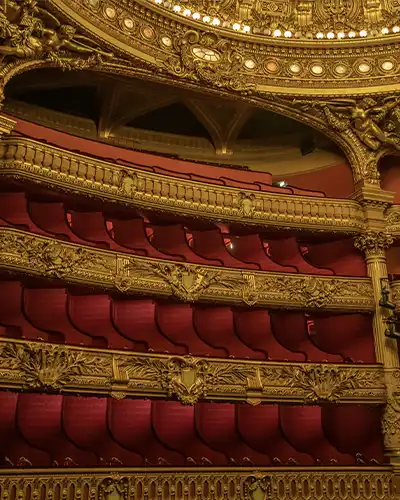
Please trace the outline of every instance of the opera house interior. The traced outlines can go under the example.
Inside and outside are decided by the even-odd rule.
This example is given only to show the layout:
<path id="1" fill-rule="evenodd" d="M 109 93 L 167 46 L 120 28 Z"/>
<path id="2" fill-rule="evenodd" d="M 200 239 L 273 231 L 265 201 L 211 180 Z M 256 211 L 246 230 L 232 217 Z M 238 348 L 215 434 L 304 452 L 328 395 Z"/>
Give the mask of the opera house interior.
<path id="1" fill-rule="evenodd" d="M 400 27 L 400 0 L 0 0 L 0 500 L 400 500 Z"/>

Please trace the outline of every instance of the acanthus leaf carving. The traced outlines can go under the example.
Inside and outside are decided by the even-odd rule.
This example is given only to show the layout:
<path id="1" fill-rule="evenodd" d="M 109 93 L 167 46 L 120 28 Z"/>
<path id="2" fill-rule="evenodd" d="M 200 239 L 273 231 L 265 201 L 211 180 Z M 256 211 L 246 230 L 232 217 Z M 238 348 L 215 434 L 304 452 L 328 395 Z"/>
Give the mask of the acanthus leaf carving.
<path id="1" fill-rule="evenodd" d="M 31 389 L 58 390 L 70 382 L 71 377 L 89 372 L 93 375 L 103 373 L 107 366 L 106 362 L 99 357 L 89 357 L 83 352 L 69 350 L 63 347 L 45 344 L 41 345 L 37 344 L 13 344 L 9 343 L 1 347 L 0 356 L 0 368 L 15 369 L 19 370 L 26 385 Z"/>
<path id="2" fill-rule="evenodd" d="M 359 250 L 365 252 L 367 256 L 370 255 L 375 255 L 381 253 L 392 245 L 394 241 L 393 235 L 386 231 L 380 231 L 366 230 L 366 231 L 357 236 L 354 241 L 354 246 Z"/>

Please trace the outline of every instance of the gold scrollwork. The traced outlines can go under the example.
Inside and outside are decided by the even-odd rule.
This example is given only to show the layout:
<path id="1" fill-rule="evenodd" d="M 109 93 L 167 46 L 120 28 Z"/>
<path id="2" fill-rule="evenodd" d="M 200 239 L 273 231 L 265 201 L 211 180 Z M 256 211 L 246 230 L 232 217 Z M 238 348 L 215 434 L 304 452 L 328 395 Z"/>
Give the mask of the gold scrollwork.
<path id="1" fill-rule="evenodd" d="M 89 392 L 100 395 L 108 394 L 117 399 L 131 396 L 177 398 L 182 404 L 193 405 L 200 399 L 246 401 L 252 405 L 264 402 L 330 402 L 371 404 L 385 402 L 385 388 L 382 368 L 378 365 L 331 365 L 267 362 L 242 361 L 186 356 L 156 355 L 109 351 L 71 346 L 62 346 L 44 343 L 10 340 L 0 340 L 0 386 L 4 388 L 27 389 L 73 393 Z"/>
<path id="2" fill-rule="evenodd" d="M 67 282 L 86 283 L 110 289 L 117 289 L 124 293 L 138 293 L 163 296 L 173 296 L 186 301 L 202 300 L 278 307 L 337 310 L 372 311 L 374 307 L 372 292 L 372 284 L 370 278 L 326 277 L 256 271 L 252 273 L 244 273 L 239 269 L 176 263 L 164 260 L 139 257 L 68 243 L 10 228 L 0 228 L 0 267 L 12 271 L 50 278 L 57 278 Z"/>

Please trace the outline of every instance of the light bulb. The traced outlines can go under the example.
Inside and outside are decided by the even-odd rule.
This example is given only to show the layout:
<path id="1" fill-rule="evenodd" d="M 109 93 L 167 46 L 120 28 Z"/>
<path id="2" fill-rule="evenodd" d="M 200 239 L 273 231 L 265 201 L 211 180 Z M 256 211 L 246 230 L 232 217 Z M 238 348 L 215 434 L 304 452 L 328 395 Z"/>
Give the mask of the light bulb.
<path id="1" fill-rule="evenodd" d="M 285 31 L 284 34 L 284 35 L 286 38 L 290 38 L 292 36 L 292 32 L 288 30 L 289 31 Z"/>
<path id="2" fill-rule="evenodd" d="M 243 31 L 246 32 L 250 32 L 250 27 L 246 25 L 246 26 L 243 27 Z"/>
<path id="3" fill-rule="evenodd" d="M 216 26 L 220 25 L 220 20 L 218 18 L 214 18 L 212 22 L 213 25 Z"/>
<path id="4" fill-rule="evenodd" d="M 319 39 L 320 39 L 324 38 L 324 34 L 321 32 L 320 32 L 316 34 L 316 38 Z"/>
<path id="5" fill-rule="evenodd" d="M 188 16 L 192 15 L 191 14 L 191 11 L 189 9 L 185 9 L 183 12 L 183 15 Z"/>
<path id="6" fill-rule="evenodd" d="M 392 28 L 393 33 L 398 33 L 400 31 L 400 27 L 396 26 Z"/>
<path id="7" fill-rule="evenodd" d="M 329 39 L 333 39 L 335 36 L 336 35 L 332 32 L 328 32 L 327 34 L 327 38 Z"/>
<path id="8" fill-rule="evenodd" d="M 282 33 L 281 32 L 279 29 L 276 29 L 275 31 L 274 29 L 273 36 L 277 37 L 281 36 Z"/>
<path id="9" fill-rule="evenodd" d="M 173 8 L 174 13 L 175 12 L 179 12 L 181 11 L 181 7 L 179 5 L 175 5 Z"/>
<path id="10" fill-rule="evenodd" d="M 387 27 L 383 27 L 385 28 L 382 28 L 381 33 L 385 35 L 389 33 L 389 29 Z"/>
<path id="11" fill-rule="evenodd" d="M 368 33 L 367 32 L 366 30 L 361 30 L 360 32 L 360 36 L 362 37 L 366 37 Z"/>
<path id="12" fill-rule="evenodd" d="M 345 33 L 341 32 L 340 31 L 337 35 L 337 36 L 339 39 L 343 39 L 345 37 Z"/>
<path id="13" fill-rule="evenodd" d="M 357 35 L 356 34 L 354 31 L 350 31 L 348 34 L 349 38 L 353 38 Z"/>
<path id="14" fill-rule="evenodd" d="M 212 20 L 211 19 L 209 16 L 204 16 L 203 18 L 203 22 L 208 23 Z"/>
<path id="15" fill-rule="evenodd" d="M 199 17 L 201 17 L 199 13 L 195 12 L 195 14 L 194 12 L 192 16 L 193 18 L 193 19 L 197 20 L 201 18 Z"/>
<path id="16" fill-rule="evenodd" d="M 240 30 L 240 24 L 238 23 L 234 23 L 232 27 L 234 31 L 235 30 L 236 31 Z"/>

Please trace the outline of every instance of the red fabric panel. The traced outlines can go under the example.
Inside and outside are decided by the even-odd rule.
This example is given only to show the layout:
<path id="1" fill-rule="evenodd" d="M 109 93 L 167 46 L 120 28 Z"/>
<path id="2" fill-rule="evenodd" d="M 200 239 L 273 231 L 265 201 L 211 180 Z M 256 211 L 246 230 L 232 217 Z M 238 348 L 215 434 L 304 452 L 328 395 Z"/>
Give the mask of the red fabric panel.
<path id="1" fill-rule="evenodd" d="M 124 400 L 118 401 L 106 398 L 53 395 L 19 394 L 0 392 L 0 431 L 3 438 L 0 442 L 0 463 L 10 466 L 5 457 L 15 464 L 24 456 L 34 467 L 49 466 L 56 461 L 60 466 L 69 464 L 81 467 L 116 465 L 130 466 L 141 465 L 230 465 L 234 464 L 253 465 L 312 465 L 316 463 L 349 465 L 358 461 L 361 465 L 384 461 L 380 428 L 381 409 L 353 405 L 314 407 L 263 405 L 254 407 L 244 404 L 202 402 L 193 407 L 172 401 Z"/>
<path id="2" fill-rule="evenodd" d="M 86 466 L 96 465 L 97 461 L 96 455 L 79 449 L 73 442 L 68 440 L 62 428 L 61 416 L 63 401 L 62 395 L 24 394 L 19 395 L 18 414 L 17 413 L 19 430 L 26 440 L 35 448 L 45 451 L 51 458 L 52 464 L 62 466 L 67 458 L 73 458 L 80 466 L 88 465 Z"/>
<path id="3" fill-rule="evenodd" d="M 237 259 L 230 253 L 226 247 L 221 233 L 219 229 L 212 229 L 214 230 L 202 231 L 192 230 L 193 242 L 193 251 L 206 259 L 217 259 L 223 266 L 232 267 L 236 267 L 251 269 L 256 269 L 260 267 L 255 264 L 247 264 Z"/>
<path id="4" fill-rule="evenodd" d="M 28 213 L 26 195 L 22 192 L 2 192 L 0 195 L 0 219 L 9 224 L 24 230 L 40 233 L 42 232 L 32 221 Z"/>
<path id="5" fill-rule="evenodd" d="M 229 252 L 236 258 L 245 263 L 257 265 L 257 268 L 261 270 L 276 272 L 288 272 L 292 273 L 297 271 L 296 267 L 292 266 L 287 266 L 281 265 L 273 261 L 266 253 L 259 235 L 257 234 L 249 234 L 251 235 L 231 236 L 232 247 Z"/>
<path id="6" fill-rule="evenodd" d="M 220 349 L 215 349 L 207 343 L 203 342 L 202 337 L 197 335 L 193 325 L 193 314 L 190 304 L 178 303 L 178 304 L 159 301 L 156 306 L 156 321 L 158 326 L 165 336 L 177 345 L 185 346 L 187 350 L 187 354 L 194 354 L 206 356 L 224 356 L 224 350 Z"/>
<path id="7" fill-rule="evenodd" d="M 172 465 L 185 462 L 185 455 L 171 450 L 164 446 L 159 442 L 152 425 L 152 417 L 153 405 L 151 400 L 128 399 L 117 401 L 113 399 L 108 399 L 108 420 L 110 431 L 114 439 L 122 446 L 141 455 L 144 459 L 144 463 L 148 465 Z"/>
<path id="8" fill-rule="evenodd" d="M 113 323 L 116 329 L 123 335 L 128 338 L 144 344 L 149 352 L 165 353 L 184 354 L 188 353 L 186 345 L 181 346 L 176 344 L 164 335 L 158 326 L 155 320 L 156 308 L 156 302 L 150 299 L 122 300 L 113 299 L 112 304 L 112 313 Z"/>
<path id="9" fill-rule="evenodd" d="M 117 464 L 121 464 L 140 465 L 142 461 L 141 457 L 137 454 L 124 448 L 114 441 L 109 433 L 107 415 L 107 398 L 84 398 L 72 396 L 64 397 L 62 413 L 64 427 L 68 437 L 80 447 L 98 455 L 100 459 L 99 463 L 104 465 L 112 463 Z"/>
<path id="10" fill-rule="evenodd" d="M 51 340 L 48 334 L 32 326 L 25 318 L 21 310 L 21 307 L 23 303 L 23 288 L 20 282 L 14 281 L 0 281 L 0 323 L 6 327 L 6 332 L 7 337 L 35 340 L 41 338 L 46 341 Z"/>
<path id="11" fill-rule="evenodd" d="M 60 239 L 84 243 L 84 241 L 74 235 L 70 229 L 67 222 L 66 215 L 63 204 L 59 202 L 35 202 L 29 201 L 29 214 L 32 221 L 44 231 Z"/>
<path id="12" fill-rule="evenodd" d="M 343 361 L 341 356 L 324 352 L 318 349 L 309 334 L 305 317 L 302 312 L 286 311 L 284 312 L 275 312 L 271 313 L 271 320 L 274 334 L 278 341 L 288 349 L 297 352 L 304 354 L 304 361 L 318 362 L 323 361 L 334 363 Z"/>
<path id="13" fill-rule="evenodd" d="M 312 316 L 315 326 L 316 335 L 313 338 L 316 345 L 323 351 L 340 354 L 343 360 L 354 362 L 375 363 L 376 361 L 373 339 L 372 320 L 372 316 L 357 314 L 321 316 L 316 315 Z"/>
<path id="14" fill-rule="evenodd" d="M 210 345 L 217 347 L 221 350 L 225 351 L 225 357 L 259 359 L 265 359 L 265 354 L 248 348 L 245 342 L 246 336 L 243 340 L 237 337 L 233 320 L 233 316 L 231 308 L 227 307 L 215 307 L 196 305 L 194 308 L 194 314 L 193 318 L 196 330 L 201 338 Z"/>
<path id="15" fill-rule="evenodd" d="M 324 434 L 337 449 L 343 453 L 348 453 L 357 457 L 357 462 L 362 463 L 368 463 L 376 457 L 383 457 L 384 453 L 383 444 L 381 437 L 381 409 L 376 407 L 360 406 L 353 405 L 349 406 L 345 405 L 332 405 L 323 407 L 321 412 L 324 431 Z"/>
<path id="16" fill-rule="evenodd" d="M 304 273 L 330 275 L 334 273 L 328 269 L 317 268 L 308 263 L 304 258 L 300 251 L 299 245 L 295 237 L 286 237 L 288 238 L 276 239 L 268 239 L 268 243 L 271 253 L 271 258 L 277 263 L 284 266 L 292 266 L 296 268 L 299 273 Z"/>
<path id="17" fill-rule="evenodd" d="M 357 251 L 354 246 L 353 239 L 343 240 L 312 244 L 311 242 L 307 244 L 308 251 L 305 257 L 310 264 L 316 267 L 330 268 L 336 274 L 340 275 L 359 276 L 367 276 L 366 263 L 362 253 Z"/>
<path id="18" fill-rule="evenodd" d="M 176 224 L 172 225 L 160 225 L 152 224 L 151 227 L 153 234 L 151 238 L 151 244 L 158 250 L 167 256 L 177 257 L 181 260 L 202 264 L 210 265 L 220 265 L 220 261 L 216 260 L 210 260 L 196 255 L 189 246 L 187 242 L 184 228 L 180 225 Z"/>
<path id="19" fill-rule="evenodd" d="M 227 404 L 199 403 L 196 407 L 196 427 L 199 434 L 209 447 L 225 455 L 229 464 L 236 465 L 265 465 L 268 461 L 268 456 L 249 447 L 243 440 L 238 430 L 236 423 L 236 410 L 235 405 Z"/>
<path id="20" fill-rule="evenodd" d="M 323 191 L 326 196 L 334 198 L 348 198 L 354 190 L 354 185 L 352 172 L 350 166 L 344 163 L 341 163 L 333 166 L 311 171 L 284 176 L 285 181 L 294 186 L 310 190 Z"/>
<path id="21" fill-rule="evenodd" d="M 73 295 L 69 294 L 68 307 L 68 312 L 70 320 L 77 329 L 93 338 L 93 345 L 97 344 L 107 346 L 114 349 L 125 349 L 135 350 L 135 342 L 124 338 L 118 334 L 112 324 L 110 315 L 111 305 L 111 301 L 109 295 Z"/>
<path id="22" fill-rule="evenodd" d="M 19 401 L 19 395 L 7 392 L 0 392 L 0 399 L 0 463 L 2 466 L 9 467 L 13 464 L 16 465 L 21 462 L 21 458 L 27 459 L 33 464 L 38 466 L 47 467 L 51 465 L 51 460 L 48 454 L 35 448 L 28 442 L 24 438 L 18 430 L 16 422 L 16 416 L 18 411 Z"/>
<path id="23" fill-rule="evenodd" d="M 301 353 L 296 353 L 289 350 L 277 341 L 272 329 L 270 317 L 268 311 L 260 309 L 248 310 L 234 309 L 234 321 L 236 332 L 241 341 L 246 343 L 250 348 L 264 352 L 269 360 L 303 361 L 304 357 Z"/>
<path id="24" fill-rule="evenodd" d="M 249 405 L 239 405 L 237 408 L 237 422 L 239 431 L 241 435 L 252 448 L 262 453 L 268 454 L 269 460 L 267 464 L 280 465 L 293 465 L 298 464 L 311 465 L 315 463 L 313 457 L 307 453 L 295 449 L 283 433 L 280 422 L 279 407 L 276 405 L 262 405 L 254 407 Z M 296 427 L 297 431 L 300 427 Z"/>
<path id="25" fill-rule="evenodd" d="M 167 447 L 181 453 L 186 457 L 186 461 L 193 464 L 201 465 L 222 465 L 226 464 L 226 459 L 224 455 L 213 450 L 204 443 L 197 432 L 195 424 L 195 407 L 191 406 L 185 406 L 177 402 L 165 401 L 153 401 L 152 421 L 153 427 L 160 441 Z"/>
<path id="26" fill-rule="evenodd" d="M 342 453 L 329 443 L 324 434 L 321 411 L 321 407 L 315 406 L 285 406 L 281 405 L 279 409 L 280 421 L 283 433 L 289 442 L 297 449 L 302 452 L 307 452 L 311 454 L 317 463 L 321 463 L 335 465 L 335 464 L 352 465 L 356 463 L 355 457 L 348 454 Z"/>

